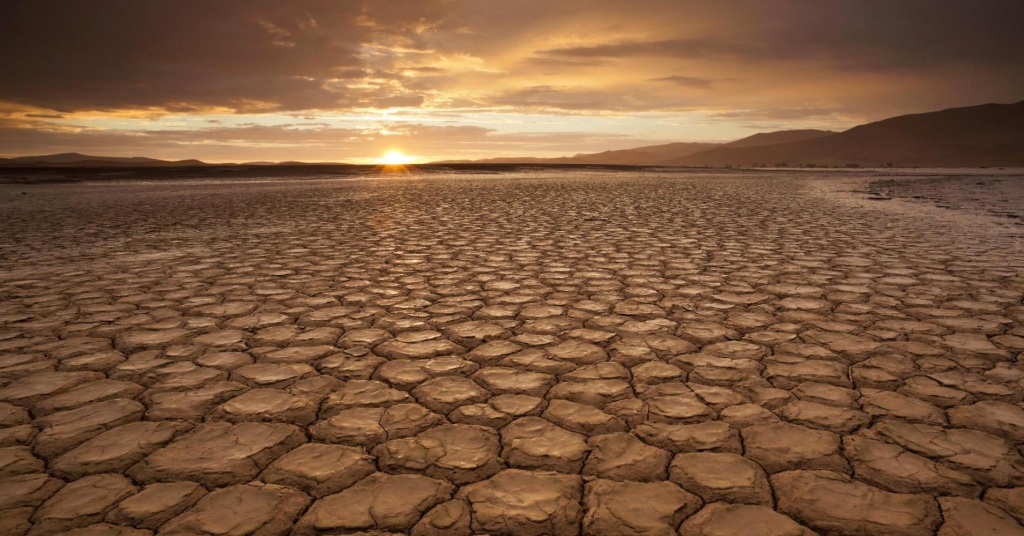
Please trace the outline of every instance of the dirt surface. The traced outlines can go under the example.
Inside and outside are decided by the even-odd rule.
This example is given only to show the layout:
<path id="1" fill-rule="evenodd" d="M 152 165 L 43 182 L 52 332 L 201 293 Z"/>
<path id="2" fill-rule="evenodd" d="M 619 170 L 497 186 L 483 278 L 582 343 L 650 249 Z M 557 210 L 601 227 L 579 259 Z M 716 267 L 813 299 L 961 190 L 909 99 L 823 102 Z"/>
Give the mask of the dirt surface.
<path id="1" fill-rule="evenodd" d="M 0 534 L 11 534 L 438 534 L 923 535 L 1024 534 L 1024 368 L 1024 259 L 1019 222 L 1022 182 L 1018 176 L 887 178 L 870 173 L 730 173 L 534 170 L 507 173 L 405 174 L 374 179 L 87 181 L 73 184 L 0 184 Z"/>
<path id="2" fill-rule="evenodd" d="M 911 179 L 905 178 L 886 178 L 872 181 L 866 191 L 877 199 L 893 198 L 911 200 L 961 212 L 982 213 L 996 217 L 1012 220 L 1004 223 L 1022 226 L 1017 230 L 1024 232 L 1024 177 L 1017 175 L 990 175 L 984 176 L 955 175 L 951 176 L 929 176 Z"/>

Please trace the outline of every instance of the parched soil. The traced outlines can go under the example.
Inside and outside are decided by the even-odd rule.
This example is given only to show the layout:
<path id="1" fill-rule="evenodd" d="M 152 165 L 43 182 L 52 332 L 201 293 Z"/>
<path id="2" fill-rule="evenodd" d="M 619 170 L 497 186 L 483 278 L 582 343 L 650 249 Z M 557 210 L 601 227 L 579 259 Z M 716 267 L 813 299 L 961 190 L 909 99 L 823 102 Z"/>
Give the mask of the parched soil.
<path id="1" fill-rule="evenodd" d="M 1012 201 L 991 206 L 974 198 L 1021 196 L 1020 178 L 882 182 L 875 175 L 568 170 L 537 170 L 506 173 L 404 174 L 376 179 L 89 181 L 79 183 L 0 185 L 0 534 L 224 534 L 605 535 L 923 535 L 1024 534 L 1024 251 Z M 989 181 L 999 192 L 963 188 L 956 180 Z M 941 200 L 944 209 L 914 201 L 918 191 Z"/>

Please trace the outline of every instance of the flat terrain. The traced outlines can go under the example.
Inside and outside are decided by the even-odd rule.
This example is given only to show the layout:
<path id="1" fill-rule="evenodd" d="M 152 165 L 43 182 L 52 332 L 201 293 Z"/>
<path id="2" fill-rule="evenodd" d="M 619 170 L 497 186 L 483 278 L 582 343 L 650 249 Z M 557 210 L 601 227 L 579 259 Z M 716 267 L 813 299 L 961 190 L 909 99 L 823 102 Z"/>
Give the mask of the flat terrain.
<path id="1" fill-rule="evenodd" d="M 1024 179 L 1018 176 L 884 177 L 874 173 L 719 173 L 636 171 L 535 170 L 526 172 L 405 174 L 377 179 L 87 181 L 75 184 L 0 184 L 0 534 L 112 534 L 438 534 L 923 535 L 1024 534 L 1024 302 Z"/>

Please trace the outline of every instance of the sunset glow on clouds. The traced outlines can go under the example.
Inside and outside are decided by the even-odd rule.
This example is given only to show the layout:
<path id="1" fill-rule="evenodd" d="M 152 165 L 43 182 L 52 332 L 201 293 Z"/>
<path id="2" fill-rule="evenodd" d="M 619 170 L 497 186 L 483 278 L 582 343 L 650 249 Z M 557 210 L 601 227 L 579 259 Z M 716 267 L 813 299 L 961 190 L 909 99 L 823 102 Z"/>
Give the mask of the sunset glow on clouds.
<path id="1" fill-rule="evenodd" d="M 83 2 L 73 1 L 3 2 L 0 13 L 0 156 L 64 152 L 217 161 L 278 160 L 372 162 L 392 148 L 425 160 L 523 155 L 558 156 L 674 141 L 724 141 L 763 131 L 796 128 L 840 129 L 894 115 L 989 102 L 1015 102 L 1024 98 L 1024 4 L 1016 1 L 748 1 L 744 2 L 662 1 L 419 0 L 278 2 L 274 1 Z"/>

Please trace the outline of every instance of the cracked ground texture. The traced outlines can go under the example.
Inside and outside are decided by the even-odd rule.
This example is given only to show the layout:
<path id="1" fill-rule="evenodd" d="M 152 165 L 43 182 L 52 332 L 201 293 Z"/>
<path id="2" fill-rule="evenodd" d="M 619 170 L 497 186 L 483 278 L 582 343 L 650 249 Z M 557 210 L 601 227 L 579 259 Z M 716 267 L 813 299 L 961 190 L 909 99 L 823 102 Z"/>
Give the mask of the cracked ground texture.
<path id="1" fill-rule="evenodd" d="M 1024 406 L 1024 261 L 1017 218 L 1024 183 L 1018 176 L 999 179 L 1000 210 L 973 212 L 947 178 L 885 180 L 869 173 L 813 174 L 536 171 L 499 174 L 412 174 L 379 180 L 123 181 L 0 186 L 0 534 L 221 535 L 415 534 L 909 535 L 1024 534 Z"/>

